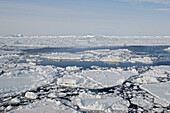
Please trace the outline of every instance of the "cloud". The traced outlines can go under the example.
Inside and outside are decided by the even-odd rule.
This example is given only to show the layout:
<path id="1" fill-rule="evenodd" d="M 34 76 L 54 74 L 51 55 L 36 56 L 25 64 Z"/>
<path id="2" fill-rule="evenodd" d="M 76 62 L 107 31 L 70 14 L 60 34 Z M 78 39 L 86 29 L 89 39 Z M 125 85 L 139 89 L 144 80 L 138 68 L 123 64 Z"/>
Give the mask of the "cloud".
<path id="1" fill-rule="evenodd" d="M 146 3 L 159 4 L 162 6 L 165 6 L 166 8 L 161 7 L 163 8 L 155 8 L 157 9 L 152 8 L 152 10 L 166 12 L 170 12 L 170 0 L 121 0 L 119 1 L 126 2 L 132 4 L 138 5 L 136 4 L 139 3 Z"/>
<path id="2" fill-rule="evenodd" d="M 170 5 L 170 0 L 120 0 L 123 1 L 133 3 L 146 2 L 160 4 L 165 4 Z"/>
<path id="3" fill-rule="evenodd" d="M 159 10 L 157 11 L 169 12 L 170 12 L 170 8 L 161 8 L 156 10 Z"/>

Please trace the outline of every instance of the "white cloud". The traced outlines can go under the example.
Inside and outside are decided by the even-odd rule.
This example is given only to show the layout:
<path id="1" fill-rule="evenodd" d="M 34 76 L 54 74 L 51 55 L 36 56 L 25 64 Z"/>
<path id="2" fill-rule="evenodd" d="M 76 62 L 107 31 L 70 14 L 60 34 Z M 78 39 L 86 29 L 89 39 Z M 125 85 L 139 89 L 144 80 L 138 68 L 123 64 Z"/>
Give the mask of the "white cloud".
<path id="1" fill-rule="evenodd" d="M 131 2 L 132 3 L 145 2 L 155 3 L 164 4 L 168 4 L 169 5 L 170 4 L 170 0 L 120 0 L 122 1 Z"/>
<path id="2" fill-rule="evenodd" d="M 156 11 L 162 11 L 162 12 L 170 12 L 170 8 L 168 8 L 170 6 L 170 0 L 119 0 L 124 2 L 128 2 L 128 3 L 135 4 L 136 5 L 137 3 L 153 3 L 153 4 L 161 4 L 163 5 L 166 6 L 167 8 L 152 9 L 152 10 L 156 10 Z M 168 7 L 167 7 L 168 6 Z"/>
<path id="3" fill-rule="evenodd" d="M 167 12 L 170 12 L 170 8 L 161 8 L 159 9 L 156 10 Z"/>

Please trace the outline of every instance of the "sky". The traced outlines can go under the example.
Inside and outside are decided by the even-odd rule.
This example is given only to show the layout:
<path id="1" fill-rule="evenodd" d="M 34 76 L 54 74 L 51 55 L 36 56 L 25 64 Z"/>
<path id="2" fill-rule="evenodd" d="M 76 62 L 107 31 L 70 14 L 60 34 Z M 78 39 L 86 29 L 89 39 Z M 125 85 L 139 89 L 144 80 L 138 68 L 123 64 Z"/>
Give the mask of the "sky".
<path id="1" fill-rule="evenodd" d="M 24 35 L 104 35 L 137 36 L 145 35 L 149 36 L 164 35 L 170 35 L 170 0 L 0 0 L 0 35 L 11 35 L 20 33 Z"/>

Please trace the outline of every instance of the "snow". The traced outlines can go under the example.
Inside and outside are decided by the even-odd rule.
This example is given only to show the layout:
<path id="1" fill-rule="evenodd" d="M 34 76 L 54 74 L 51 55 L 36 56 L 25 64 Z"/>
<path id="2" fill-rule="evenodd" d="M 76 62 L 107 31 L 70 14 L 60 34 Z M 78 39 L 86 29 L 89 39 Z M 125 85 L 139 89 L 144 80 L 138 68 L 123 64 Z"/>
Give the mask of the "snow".
<path id="1" fill-rule="evenodd" d="M 18 51 L 10 51 L 0 50 L 0 55 L 1 55 L 14 54 L 21 53 Z"/>
<path id="2" fill-rule="evenodd" d="M 130 104 L 129 103 L 127 100 L 120 99 L 120 100 L 113 103 L 111 107 L 114 113 L 115 111 L 122 112 L 128 112 L 128 108 Z"/>
<path id="3" fill-rule="evenodd" d="M 146 100 L 145 100 L 141 97 L 140 96 L 138 97 L 132 98 L 131 101 L 133 104 L 138 105 L 146 109 L 148 109 L 152 107 L 153 105 L 154 104 L 150 102 Z"/>
<path id="4" fill-rule="evenodd" d="M 1 93 L 0 95 L 7 93 L 10 93 L 8 92 L 12 93 L 19 92 L 30 88 L 30 87 L 33 83 L 33 82 L 31 78 L 21 77 L 2 77 L 4 76 L 0 77 L 0 81 L 1 85 L 0 86 L 0 93 Z"/>
<path id="5" fill-rule="evenodd" d="M 99 36 L 77 36 L 33 36 L 15 37 L 2 37 L 1 35 L 0 39 L 3 44 L 4 42 L 4 45 L 13 45 L 17 40 L 22 44 L 19 44 L 19 46 L 23 45 L 24 46 L 40 46 L 45 47 L 43 46 L 50 47 L 82 47 L 107 46 L 122 46 L 127 45 L 125 46 L 132 45 L 169 45 L 170 43 L 169 36 Z M 16 45 L 18 45 L 17 43 Z"/>
<path id="6" fill-rule="evenodd" d="M 154 95 L 158 97 L 166 102 L 170 105 L 170 82 L 166 82 L 164 83 L 154 84 L 150 84 L 142 85 L 142 89 L 143 88 L 150 92 Z"/>
<path id="7" fill-rule="evenodd" d="M 10 106 L 9 106 L 5 109 L 8 110 L 10 110 L 14 107 Z"/>
<path id="8" fill-rule="evenodd" d="M 121 71 L 118 69 L 115 69 L 111 70 L 95 70 L 83 71 L 81 74 L 81 75 L 90 80 L 102 85 L 104 87 L 109 87 L 121 84 L 128 78 L 131 76 L 138 74 L 136 73 L 138 72 L 129 71 L 125 71 L 121 70 Z"/>
<path id="9" fill-rule="evenodd" d="M 81 57 L 80 55 L 75 54 L 61 53 L 53 53 L 47 56 L 46 54 L 46 56 L 42 56 L 42 58 L 52 59 L 57 60 L 75 60 L 80 61 Z"/>
<path id="10" fill-rule="evenodd" d="M 170 52 L 170 47 L 169 47 L 163 50 Z"/>
<path id="11" fill-rule="evenodd" d="M 25 97 L 29 99 L 36 99 L 37 97 L 37 95 L 33 92 L 26 92 Z"/>
<path id="12" fill-rule="evenodd" d="M 154 59 L 155 58 L 147 57 L 143 57 L 142 59 L 142 56 L 138 56 L 137 58 L 132 58 L 128 61 L 134 63 L 138 62 L 143 63 L 145 63 L 150 64 L 148 63 L 153 63 L 152 59 Z"/>
<path id="13" fill-rule="evenodd" d="M 7 65 L 9 66 L 8 69 L 3 69 L 6 71 L 0 77 L 0 81 L 1 85 L 0 86 L 0 90 L 1 94 L 10 93 L 8 92 L 12 93 L 24 91 L 30 89 L 35 88 L 44 84 L 51 83 L 55 77 L 56 76 L 57 70 L 55 69 L 51 66 L 36 66 L 32 64 L 31 64 L 22 63 L 17 65 L 11 64 Z"/>
<path id="14" fill-rule="evenodd" d="M 12 104 L 14 104 L 17 103 L 15 104 L 20 103 L 21 100 L 17 98 L 13 98 L 11 101 Z"/>
<path id="15" fill-rule="evenodd" d="M 143 84 L 148 84 L 155 83 L 159 83 L 159 80 L 157 79 L 162 78 L 167 78 L 168 77 L 168 73 L 170 73 L 170 66 L 154 66 L 156 67 L 152 67 L 152 69 L 143 73 L 138 76 L 140 77 L 136 79 L 133 81 Z"/>
<path id="16" fill-rule="evenodd" d="M 72 66 L 68 66 L 67 65 L 66 70 L 72 71 L 70 70 L 78 70 L 82 69 L 82 67 Z"/>
<path id="17" fill-rule="evenodd" d="M 126 105 L 121 103 L 123 103 L 123 101 L 123 99 L 119 97 L 115 96 L 109 97 L 103 97 L 98 95 L 98 96 L 88 94 L 84 93 L 80 93 L 80 95 L 76 98 L 74 99 L 73 97 L 74 102 L 77 103 L 78 103 L 78 104 L 81 109 L 89 110 L 104 111 L 111 107 L 113 111 L 114 110 L 126 111 L 127 110 L 128 102 L 125 102 L 124 100 L 124 103 L 126 103 Z"/>
<path id="18" fill-rule="evenodd" d="M 77 113 L 76 111 L 70 108 L 63 105 L 58 104 L 61 102 L 57 101 L 57 102 L 52 100 L 46 99 L 43 100 L 39 101 L 40 102 L 35 102 L 31 104 L 24 106 L 18 108 L 11 111 L 13 113 L 38 113 L 36 112 L 45 113 Z"/>
<path id="19" fill-rule="evenodd" d="M 58 96 L 54 93 L 50 93 L 49 95 L 48 93 L 48 97 L 55 98 Z"/>
<path id="20" fill-rule="evenodd" d="M 58 84 L 58 85 L 62 84 L 66 84 L 70 85 L 68 84 L 73 85 L 75 85 L 79 82 L 77 80 L 73 79 L 69 78 L 71 79 L 67 78 L 67 79 L 62 78 L 58 78 L 57 82 Z"/>
<path id="21" fill-rule="evenodd" d="M 62 78 L 58 78 L 57 80 L 57 84 L 61 86 L 67 86 L 89 88 L 94 89 L 98 88 L 109 87 L 122 84 L 123 82 L 131 76 L 138 74 L 139 73 L 135 70 L 128 70 L 124 71 L 124 70 L 120 68 L 114 69 L 116 68 L 108 69 L 101 69 L 97 67 L 95 68 L 97 69 L 89 70 L 76 71 L 74 70 L 68 70 L 64 71 L 63 74 Z M 67 69 L 67 67 L 65 68 Z M 73 72 L 74 71 L 76 72 Z"/>
<path id="22" fill-rule="evenodd" d="M 76 73 L 71 73 L 73 74 L 69 73 L 71 74 L 66 74 L 66 71 L 64 75 L 62 78 L 58 78 L 57 80 L 57 84 L 61 86 L 70 86 L 74 87 L 85 86 L 84 83 L 84 78 L 80 76 L 78 76 L 76 75 L 80 72 Z"/>
<path id="23" fill-rule="evenodd" d="M 19 44 L 23 44 L 17 40 L 12 44 L 18 45 Z"/>
<path id="24" fill-rule="evenodd" d="M 99 49 L 97 50 L 89 50 L 81 52 L 72 53 L 64 52 L 48 54 L 42 54 L 41 57 L 44 58 L 51 59 L 59 61 L 63 60 L 67 60 L 82 61 L 101 61 L 107 63 L 112 63 L 119 64 L 121 62 L 127 62 L 136 63 L 141 62 L 139 63 L 144 63 L 149 64 L 154 62 L 152 61 L 158 59 L 155 57 L 149 57 L 146 55 L 137 55 L 133 53 L 130 50 L 126 49 L 119 49 L 115 50 L 105 49 Z"/>

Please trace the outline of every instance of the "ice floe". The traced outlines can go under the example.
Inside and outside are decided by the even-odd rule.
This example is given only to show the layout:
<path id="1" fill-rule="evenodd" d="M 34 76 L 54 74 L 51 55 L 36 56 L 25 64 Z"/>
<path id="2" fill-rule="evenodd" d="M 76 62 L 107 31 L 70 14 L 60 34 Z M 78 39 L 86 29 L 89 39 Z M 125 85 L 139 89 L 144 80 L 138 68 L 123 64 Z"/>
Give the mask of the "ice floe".
<path id="1" fill-rule="evenodd" d="M 35 113 L 39 112 L 44 113 L 50 113 L 48 112 L 53 113 L 77 113 L 77 111 L 73 109 L 68 107 L 61 104 L 60 101 L 57 101 L 57 102 L 54 100 L 47 99 L 43 99 L 43 100 L 33 103 L 30 104 L 25 106 L 21 106 L 16 109 L 14 109 L 10 112 L 17 113 L 24 113 L 28 112 Z"/>
<path id="2" fill-rule="evenodd" d="M 66 86 L 82 87 L 91 88 L 96 88 L 109 87 L 122 84 L 125 80 L 131 76 L 138 74 L 139 73 L 135 70 L 124 71 L 124 70 L 120 68 L 121 69 L 114 69 L 103 70 L 99 68 L 98 69 L 90 70 L 83 70 L 80 72 L 79 72 L 64 74 L 62 78 L 58 78 L 57 82 L 59 85 Z"/>
<path id="3" fill-rule="evenodd" d="M 127 106 L 128 108 L 128 102 L 123 100 L 122 98 L 115 96 L 109 97 L 105 97 L 97 95 L 98 96 L 89 94 L 82 92 L 84 93 L 80 93 L 78 97 L 74 98 L 73 99 L 74 102 L 78 104 L 81 109 L 88 110 L 93 110 L 97 112 L 97 111 L 100 112 L 98 111 L 102 112 L 111 110 L 109 111 L 114 112 L 114 109 L 116 112 L 116 110 L 121 112 L 122 111 L 126 111 L 126 112 L 128 111 Z"/>
<path id="4" fill-rule="evenodd" d="M 119 64 L 120 62 L 124 63 L 122 62 L 140 63 L 144 63 L 148 64 L 153 63 L 154 60 L 158 60 L 157 59 L 156 57 L 150 57 L 146 55 L 137 55 L 133 53 L 130 50 L 126 49 L 119 49 L 115 50 L 105 49 L 101 49 L 97 50 L 90 50 L 82 52 L 71 53 L 63 52 L 47 54 L 42 54 L 41 57 L 44 58 L 55 60 L 61 61 L 62 60 L 66 60 L 83 61 L 101 61 L 107 63 L 112 63 Z"/>
<path id="5" fill-rule="evenodd" d="M 25 97 L 29 99 L 36 99 L 37 97 L 37 95 L 33 92 L 26 92 Z"/>
<path id="6" fill-rule="evenodd" d="M 131 76 L 135 75 L 136 73 L 137 75 L 137 72 L 129 71 L 125 71 L 121 70 L 121 71 L 118 69 L 114 69 L 112 70 L 94 70 L 84 71 L 80 74 L 84 77 L 90 80 L 102 85 L 104 87 L 109 87 L 121 84 L 128 78 Z"/>
<path id="7" fill-rule="evenodd" d="M 0 79 L 1 83 L 0 88 L 1 88 L 0 92 L 3 94 L 4 93 L 10 92 L 12 93 L 19 92 L 33 88 L 37 88 L 36 87 L 44 84 L 51 83 L 54 79 L 56 77 L 57 69 L 55 69 L 51 66 L 36 66 L 32 64 L 21 63 L 21 64 L 16 65 L 12 64 L 8 65 L 9 67 L 8 66 L 2 74 L 1 73 Z"/>
<path id="8" fill-rule="evenodd" d="M 170 82 L 166 82 L 164 83 L 152 84 L 148 84 L 142 85 L 142 89 L 143 88 L 148 91 L 155 96 L 163 100 L 169 104 L 170 106 Z"/>
<path id="9" fill-rule="evenodd" d="M 151 69 L 139 75 L 139 76 L 136 80 L 135 78 L 135 82 L 141 83 L 142 84 L 146 84 L 159 83 L 161 81 L 165 81 L 163 82 L 168 81 L 170 70 L 170 66 L 156 66 Z"/>

